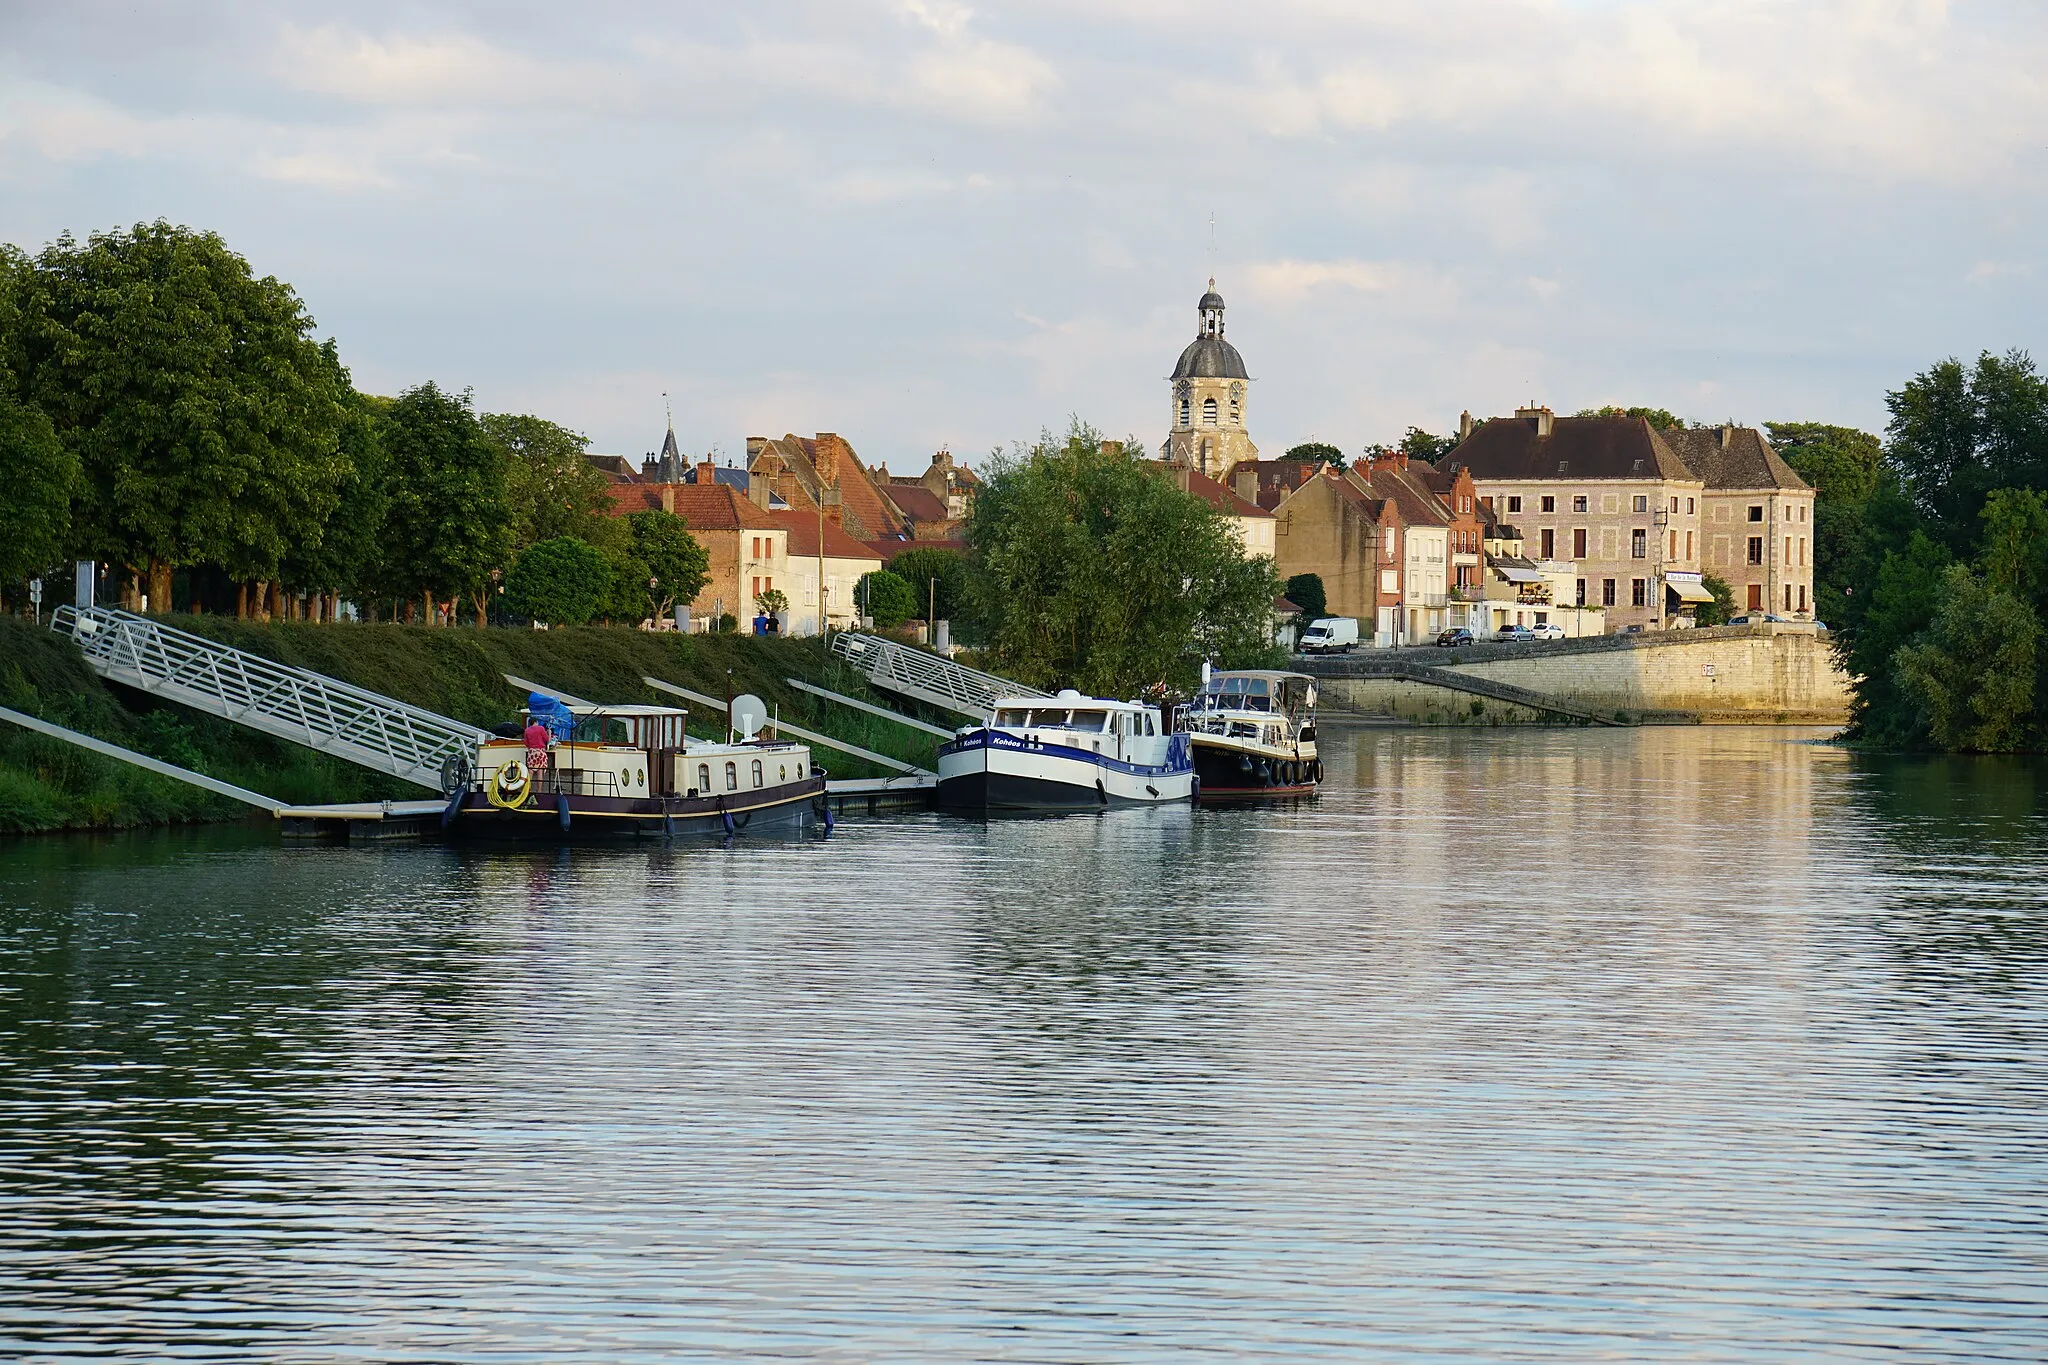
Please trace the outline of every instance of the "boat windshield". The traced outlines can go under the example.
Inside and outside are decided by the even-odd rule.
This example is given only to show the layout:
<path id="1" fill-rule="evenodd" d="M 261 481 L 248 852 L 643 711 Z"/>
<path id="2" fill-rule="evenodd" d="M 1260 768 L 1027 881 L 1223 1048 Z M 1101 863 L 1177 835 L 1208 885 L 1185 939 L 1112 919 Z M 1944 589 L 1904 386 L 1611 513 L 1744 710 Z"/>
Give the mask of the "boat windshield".
<path id="1" fill-rule="evenodd" d="M 577 719 L 574 735 L 574 742 L 588 744 L 612 744 L 621 745 L 630 743 L 629 729 L 625 721 L 619 717 L 585 716 Z"/>
<path id="2" fill-rule="evenodd" d="M 1025 728 L 1070 730 L 1086 733 L 1100 733 L 1106 730 L 1110 712 L 1100 709 L 1071 709 L 1062 707 L 1037 709 L 1001 708 L 996 711 L 993 724 L 1002 728 Z"/>
<path id="3" fill-rule="evenodd" d="M 1273 709 L 1269 679 L 1225 675 L 1210 678 L 1202 693 L 1203 710 L 1235 710 L 1268 711 Z"/>

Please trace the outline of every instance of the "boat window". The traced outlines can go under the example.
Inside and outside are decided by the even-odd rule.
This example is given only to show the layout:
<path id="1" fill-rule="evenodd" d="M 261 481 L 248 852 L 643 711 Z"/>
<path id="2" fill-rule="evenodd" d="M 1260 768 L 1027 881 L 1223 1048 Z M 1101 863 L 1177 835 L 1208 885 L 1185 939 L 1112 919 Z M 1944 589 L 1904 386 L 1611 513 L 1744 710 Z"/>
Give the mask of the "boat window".
<path id="1" fill-rule="evenodd" d="M 1006 708 L 997 710 L 994 723 L 997 727 L 1022 728 L 1030 725 L 1030 712 L 1024 709 Z"/>
<path id="2" fill-rule="evenodd" d="M 778 783 L 786 782 L 788 780 L 787 765 L 778 765 Z"/>
<path id="3" fill-rule="evenodd" d="M 757 788 L 763 786 L 764 769 L 762 761 L 757 759 L 752 762 L 751 769 L 752 785 Z"/>
<path id="4" fill-rule="evenodd" d="M 736 762 L 727 762 L 724 770 L 725 780 L 725 786 L 728 791 L 737 790 L 738 784 Z"/>
<path id="5" fill-rule="evenodd" d="M 698 769 L 698 779 L 697 786 L 699 792 L 708 792 L 711 787 L 710 769 L 708 764 L 699 764 Z"/>
<path id="6" fill-rule="evenodd" d="M 627 722 L 617 717 L 587 716 L 578 719 L 574 733 L 575 742 L 590 744 L 624 744 L 629 742 Z"/>
<path id="7" fill-rule="evenodd" d="M 1101 733 L 1106 727 L 1110 712 L 1095 710 L 1076 710 L 1072 712 L 1066 728 L 1085 733 Z"/>

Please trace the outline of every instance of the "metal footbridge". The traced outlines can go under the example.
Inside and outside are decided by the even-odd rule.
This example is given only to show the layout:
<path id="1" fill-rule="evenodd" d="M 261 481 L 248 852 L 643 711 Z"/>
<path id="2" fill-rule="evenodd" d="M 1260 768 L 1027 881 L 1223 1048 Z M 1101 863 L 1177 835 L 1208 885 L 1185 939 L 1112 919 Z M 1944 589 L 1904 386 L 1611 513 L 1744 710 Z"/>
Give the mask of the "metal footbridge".
<path id="1" fill-rule="evenodd" d="M 436 791 L 443 789 L 442 765 L 450 756 L 471 756 L 484 733 L 472 726 L 306 669 L 281 664 L 126 611 L 100 607 L 80 609 L 67 606 L 56 611 L 51 627 L 70 636 L 99 676 Z"/>
<path id="2" fill-rule="evenodd" d="M 941 656 L 882 637 L 847 632 L 832 639 L 830 649 L 865 675 L 874 686 L 983 721 L 995 699 L 1007 697 L 1043 697 L 1049 694 L 997 676 L 959 665 Z"/>

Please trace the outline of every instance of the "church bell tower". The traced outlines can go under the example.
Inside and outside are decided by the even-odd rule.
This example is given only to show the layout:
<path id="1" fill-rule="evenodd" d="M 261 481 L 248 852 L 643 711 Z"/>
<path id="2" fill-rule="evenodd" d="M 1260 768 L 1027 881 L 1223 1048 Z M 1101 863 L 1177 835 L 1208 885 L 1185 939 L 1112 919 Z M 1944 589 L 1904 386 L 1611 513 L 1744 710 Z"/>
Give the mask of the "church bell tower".
<path id="1" fill-rule="evenodd" d="M 1168 462 L 1186 465 L 1211 478 L 1226 482 L 1230 470 L 1240 461 L 1259 458 L 1245 425 L 1249 378 L 1239 351 L 1224 338 L 1224 303 L 1212 280 L 1198 303 L 1198 335 L 1182 352 L 1170 378 L 1172 410 L 1171 430 L 1162 452 Z"/>

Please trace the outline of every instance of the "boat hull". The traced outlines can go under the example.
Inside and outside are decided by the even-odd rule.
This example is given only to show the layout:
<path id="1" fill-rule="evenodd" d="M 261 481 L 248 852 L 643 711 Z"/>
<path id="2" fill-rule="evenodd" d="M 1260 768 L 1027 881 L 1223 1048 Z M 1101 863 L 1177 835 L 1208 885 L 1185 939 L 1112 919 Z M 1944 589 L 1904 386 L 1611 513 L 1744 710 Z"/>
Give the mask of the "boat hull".
<path id="1" fill-rule="evenodd" d="M 585 839 L 705 837 L 800 834 L 823 822 L 825 778 L 813 776 L 775 787 L 726 793 L 707 797 L 657 797 L 629 798 L 537 791 L 516 807 L 494 805 L 482 791 L 468 791 L 443 814 L 443 828 L 452 836 L 554 842 Z"/>
<path id="2" fill-rule="evenodd" d="M 1298 759 L 1289 754 L 1267 753 L 1248 746 L 1206 741 L 1204 736 L 1193 736 L 1193 761 L 1197 779 L 1197 798 L 1204 803 L 1272 799 L 1290 799 L 1313 795 L 1319 789 L 1320 761 L 1313 755 Z"/>
<path id="3" fill-rule="evenodd" d="M 936 802 L 939 808 L 967 812 L 1025 812 L 1052 813 L 1144 805 L 1158 805 L 1189 800 L 1193 789 L 1193 770 L 1184 736 L 1174 736 L 1164 765 L 1136 765 L 1076 747 L 1022 739 L 999 731 L 978 730 L 962 736 L 940 748 Z"/>

